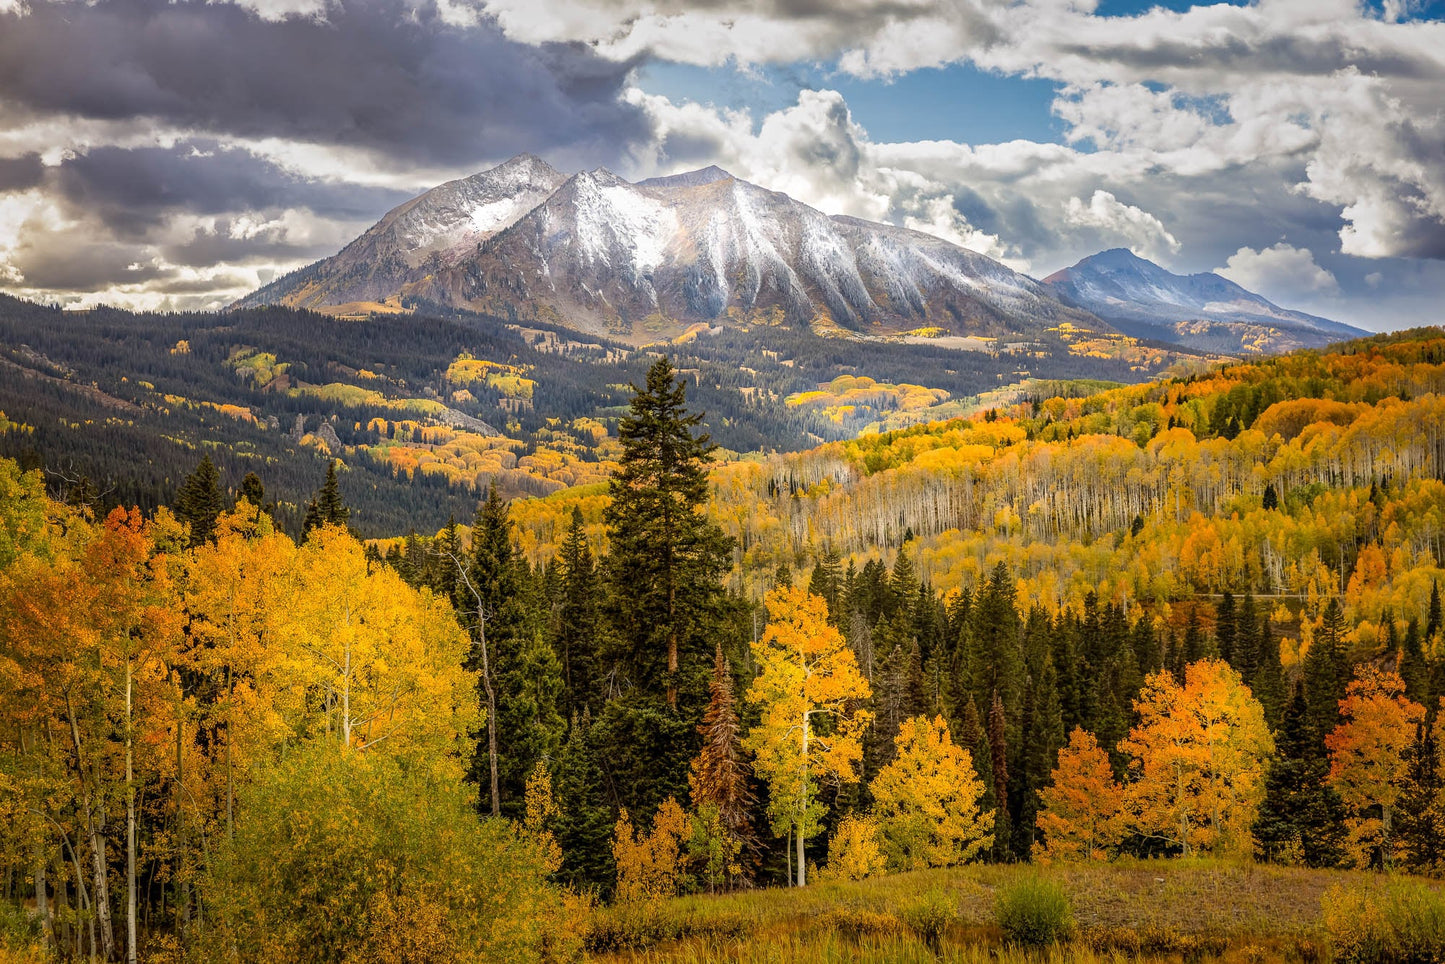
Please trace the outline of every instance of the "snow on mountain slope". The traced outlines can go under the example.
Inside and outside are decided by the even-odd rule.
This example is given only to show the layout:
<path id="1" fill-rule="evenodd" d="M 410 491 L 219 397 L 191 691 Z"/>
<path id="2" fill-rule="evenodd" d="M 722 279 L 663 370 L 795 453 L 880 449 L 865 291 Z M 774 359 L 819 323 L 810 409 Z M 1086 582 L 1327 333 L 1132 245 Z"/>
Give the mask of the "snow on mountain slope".
<path id="1" fill-rule="evenodd" d="M 384 300 L 442 265 L 452 263 L 475 250 L 479 243 L 508 227 L 545 200 L 566 178 L 536 156 L 523 154 L 480 174 L 442 184 L 394 209 L 334 257 L 288 275 L 242 300 L 241 306 L 274 302 L 302 308 Z"/>
<path id="2" fill-rule="evenodd" d="M 1083 260 L 1046 278 L 1045 282 L 1071 300 L 1132 334 L 1174 342 L 1192 348 L 1223 352 L 1287 350 L 1300 347 L 1314 347 L 1367 334 L 1360 329 L 1279 306 L 1217 274 L 1177 275 L 1124 249 L 1111 249 Z"/>
<path id="3" fill-rule="evenodd" d="M 319 306 L 411 298 L 507 316 L 549 321 L 640 341 L 667 337 L 697 322 L 811 325 L 822 330 L 883 334 L 926 328 L 962 335 L 1029 336 L 1067 320 L 1084 328 L 1104 328 L 1094 316 L 1060 302 L 1051 289 L 988 258 L 926 234 L 848 217 L 831 217 L 792 198 L 734 178 L 717 167 L 632 184 L 601 168 L 565 178 L 535 158 L 523 156 L 482 174 L 444 185 L 400 207 L 336 256 L 261 289 L 243 302 Z"/>

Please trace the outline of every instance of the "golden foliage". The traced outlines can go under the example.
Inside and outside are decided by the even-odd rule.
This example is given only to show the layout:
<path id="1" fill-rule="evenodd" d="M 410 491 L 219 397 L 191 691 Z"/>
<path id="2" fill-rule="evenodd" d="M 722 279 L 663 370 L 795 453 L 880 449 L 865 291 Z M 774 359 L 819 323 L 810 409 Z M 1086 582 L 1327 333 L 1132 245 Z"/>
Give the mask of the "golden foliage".
<path id="1" fill-rule="evenodd" d="M 1119 748 L 1132 756 L 1127 799 L 1138 831 L 1181 847 L 1186 855 L 1198 852 L 1246 852 L 1251 846 L 1249 833 L 1263 797 L 1266 767 L 1275 747 L 1260 705 L 1234 669 L 1221 660 L 1207 659 L 1188 665 L 1183 687 L 1167 670 L 1150 675 L 1134 705 L 1140 719 Z"/>
<path id="2" fill-rule="evenodd" d="M 691 836 L 690 819 L 673 798 L 669 797 L 659 808 L 655 816 L 651 833 L 634 832 L 631 820 L 625 808 L 621 810 L 614 834 L 612 850 L 618 871 L 616 899 L 623 902 L 669 898 L 676 895 L 684 879 L 683 843 Z"/>
<path id="3" fill-rule="evenodd" d="M 969 861 L 993 844 L 994 811 L 980 812 L 979 801 L 985 790 L 975 771 L 970 752 L 955 745 L 942 715 L 930 720 L 924 716 L 903 720 L 895 740 L 896 758 L 881 770 L 870 785 L 890 867 L 906 870 L 953 866 Z"/>
<path id="4" fill-rule="evenodd" d="M 1393 819 L 1407 780 L 1406 751 L 1413 742 L 1426 710 L 1405 696 L 1405 683 L 1397 674 L 1362 665 L 1340 704 L 1341 722 L 1325 739 L 1331 758 L 1329 779 L 1348 811 L 1346 822 L 1349 848 L 1356 862 L 1367 865 L 1377 854 L 1387 866 L 1394 861 Z"/>
<path id="5" fill-rule="evenodd" d="M 881 826 L 877 818 L 867 814 L 849 813 L 841 819 L 829 840 L 827 865 L 823 874 L 826 879 L 859 880 L 883 873 L 887 862 L 880 843 Z"/>
<path id="6" fill-rule="evenodd" d="M 817 779 L 825 776 L 843 783 L 855 782 L 862 757 L 861 737 L 873 714 L 856 706 L 872 692 L 858 668 L 855 656 L 835 626 L 828 623 L 826 601 L 800 587 L 779 587 L 766 596 L 769 622 L 763 637 L 751 647 L 760 672 L 747 691 L 748 701 L 761 706 L 761 717 L 743 743 L 755 756 L 754 770 L 770 784 L 770 809 L 775 829 L 790 827 L 804 840 L 816 833 L 824 808 L 815 790 Z"/>
<path id="7" fill-rule="evenodd" d="M 555 874 L 562 864 L 562 851 L 550 828 L 561 815 L 554 797 L 551 775 L 544 760 L 539 759 L 526 781 L 524 798 L 525 806 L 522 834 L 540 853 L 547 874 Z"/>

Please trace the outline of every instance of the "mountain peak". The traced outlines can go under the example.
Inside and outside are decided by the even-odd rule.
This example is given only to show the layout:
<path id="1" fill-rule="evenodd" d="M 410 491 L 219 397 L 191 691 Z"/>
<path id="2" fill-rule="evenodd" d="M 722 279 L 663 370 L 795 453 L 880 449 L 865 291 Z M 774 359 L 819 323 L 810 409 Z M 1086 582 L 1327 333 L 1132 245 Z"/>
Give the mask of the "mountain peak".
<path id="1" fill-rule="evenodd" d="M 496 174 L 504 172 L 525 171 L 530 173 L 557 176 L 559 172 L 539 156 L 525 151 L 516 155 L 496 166 L 481 173 L 486 174 Z"/>
<path id="2" fill-rule="evenodd" d="M 1361 332 L 1353 327 L 1279 306 L 1211 271 L 1181 276 L 1122 247 L 1093 254 L 1043 280 L 1076 303 L 1134 335 L 1169 340 L 1192 347 L 1230 353 L 1322 346 L 1337 339 L 1357 337 Z"/>
<path id="3" fill-rule="evenodd" d="M 666 176 L 654 177 L 637 182 L 639 187 L 690 187 L 701 186 L 733 178 L 731 173 L 715 165 L 709 165 L 708 167 Z"/>

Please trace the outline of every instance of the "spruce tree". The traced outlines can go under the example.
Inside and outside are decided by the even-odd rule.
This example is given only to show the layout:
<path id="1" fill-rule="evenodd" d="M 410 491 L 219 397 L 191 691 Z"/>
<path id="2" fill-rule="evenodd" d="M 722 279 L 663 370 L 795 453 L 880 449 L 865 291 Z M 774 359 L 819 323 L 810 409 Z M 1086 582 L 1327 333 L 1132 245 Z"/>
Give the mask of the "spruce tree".
<path id="1" fill-rule="evenodd" d="M 562 661 L 566 691 L 564 705 L 570 715 L 586 707 L 599 709 L 605 694 L 602 690 L 597 655 L 599 625 L 596 569 L 584 528 L 580 509 L 574 506 L 568 532 L 560 552 L 560 590 L 556 613 L 555 648 Z"/>
<path id="2" fill-rule="evenodd" d="M 1427 645 L 1431 642 L 1442 627 L 1442 605 L 1437 581 L 1432 581 L 1432 588 L 1428 608 L 1427 621 L 1425 631 L 1425 641 Z"/>
<path id="3" fill-rule="evenodd" d="M 827 602 L 831 621 L 835 625 L 840 625 L 842 616 L 840 604 L 841 600 L 840 595 L 842 577 L 840 571 L 841 559 L 836 549 L 830 546 L 817 559 L 809 581 L 809 593 L 822 597 Z"/>
<path id="4" fill-rule="evenodd" d="M 560 881 L 580 890 L 589 888 L 610 889 L 615 879 L 616 870 L 611 849 L 611 842 L 615 819 L 613 809 L 608 805 L 603 773 L 599 766 L 592 743 L 590 715 L 585 712 L 572 718 L 569 735 L 558 756 L 556 769 L 555 792 L 559 808 L 556 837 L 562 851 L 562 865 L 557 875 Z"/>
<path id="5" fill-rule="evenodd" d="M 1215 647 L 1219 657 L 1237 668 L 1236 638 L 1237 620 L 1235 600 L 1232 593 L 1225 591 L 1216 610 Z"/>
<path id="6" fill-rule="evenodd" d="M 1408 770 L 1404 792 L 1401 798 L 1395 831 L 1396 837 L 1403 850 L 1403 862 L 1406 869 L 1418 874 L 1437 875 L 1445 868 L 1445 749 L 1440 742 L 1445 733 L 1441 718 L 1438 714 L 1434 721 L 1421 726 L 1418 737 L 1408 752 Z"/>
<path id="7" fill-rule="evenodd" d="M 1339 704 L 1350 681 L 1349 667 L 1343 649 L 1344 615 L 1338 599 L 1331 598 L 1324 611 L 1320 628 L 1316 631 L 1303 663 L 1304 696 L 1307 702 L 1307 719 L 1311 738 L 1318 754 L 1323 757 L 1325 753 L 1324 740 L 1340 721 Z"/>
<path id="8" fill-rule="evenodd" d="M 326 525 L 347 526 L 350 510 L 341 496 L 337 471 L 337 459 L 329 460 L 326 478 L 320 491 L 308 502 L 303 523 L 303 536 L 314 529 Z"/>
<path id="9" fill-rule="evenodd" d="M 1327 785 L 1328 763 L 1317 753 L 1308 719 L 1308 704 L 1302 692 L 1297 690 L 1285 708 L 1276 739 L 1276 754 L 1266 778 L 1266 794 L 1254 828 L 1257 854 L 1266 861 L 1296 858 L 1313 867 L 1337 866 L 1343 855 L 1342 809 L 1337 794 Z"/>
<path id="10" fill-rule="evenodd" d="M 178 496 L 176 507 L 177 517 L 190 525 L 190 546 L 197 546 L 209 541 L 214 534 L 217 519 L 225 509 L 225 502 L 220 487 L 219 474 L 209 454 L 205 454 L 193 472 L 186 477 Z"/>
<path id="11" fill-rule="evenodd" d="M 1009 820 L 1010 788 L 1009 782 L 1007 725 L 1004 706 L 996 691 L 992 698 L 987 719 L 987 740 L 990 754 L 993 779 L 992 783 L 996 807 L 994 852 L 996 859 L 1007 860 L 1011 841 L 1011 828 Z"/>
<path id="12" fill-rule="evenodd" d="M 995 568 L 971 607 L 964 663 L 969 689 L 981 711 L 989 706 L 996 692 L 1005 706 L 1016 706 L 1022 682 L 1022 659 L 1020 641 L 1020 620 L 1016 605 L 1016 587 L 1007 567 L 1000 563 Z"/>
<path id="13" fill-rule="evenodd" d="M 1260 627 L 1255 598 L 1252 591 L 1245 593 L 1235 612 L 1235 629 L 1233 641 L 1234 658 L 1230 661 L 1247 686 L 1254 686 L 1262 646 Z"/>
<path id="14" fill-rule="evenodd" d="M 1426 705 L 1429 705 L 1430 669 L 1425 657 L 1418 619 L 1410 619 L 1399 654 L 1399 673 L 1406 685 L 1406 697 Z"/>
<path id="15" fill-rule="evenodd" d="M 1285 682 L 1280 653 L 1280 645 L 1272 630 L 1268 614 L 1262 614 L 1258 626 L 1258 655 L 1254 678 L 1250 686 L 1263 708 L 1267 722 L 1273 727 L 1280 724 L 1285 698 Z"/>
<path id="16" fill-rule="evenodd" d="M 621 645 L 620 660 L 624 673 L 646 692 L 664 692 L 668 707 L 677 709 L 680 689 L 687 683 L 701 698 L 708 650 L 703 631 L 717 609 L 721 576 L 728 563 L 732 542 L 701 513 L 708 494 L 707 461 L 715 447 L 706 434 L 693 434 L 703 416 L 687 412 L 685 388 L 664 356 L 649 369 L 644 388 L 635 387 L 629 413 L 620 420 L 618 433 L 623 453 L 609 486 L 611 501 L 605 513 L 611 550 L 606 567 L 613 629 Z"/>
<path id="17" fill-rule="evenodd" d="M 274 506 L 267 506 L 265 502 L 265 488 L 260 478 L 253 472 L 247 472 L 243 478 L 240 490 L 240 497 L 244 499 L 259 513 L 273 514 Z"/>

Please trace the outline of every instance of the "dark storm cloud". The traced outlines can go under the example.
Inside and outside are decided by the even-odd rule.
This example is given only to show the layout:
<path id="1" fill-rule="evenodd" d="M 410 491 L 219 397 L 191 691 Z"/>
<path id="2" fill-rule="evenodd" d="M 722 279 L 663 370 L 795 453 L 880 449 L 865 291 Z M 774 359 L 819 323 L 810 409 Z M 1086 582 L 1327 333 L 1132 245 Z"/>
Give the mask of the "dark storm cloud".
<path id="1" fill-rule="evenodd" d="M 34 153 L 12 158 L 0 157 L 0 193 L 25 190 L 40 185 L 44 175 L 44 169 L 39 155 Z"/>
<path id="2" fill-rule="evenodd" d="M 1415 52 L 1389 49 L 1377 50 L 1361 46 L 1345 35 L 1332 34 L 1319 37 L 1273 36 L 1259 40 L 1223 34 L 1201 41 L 1196 38 L 1134 42 L 1126 39 L 1112 44 L 1061 44 L 1058 49 L 1061 54 L 1090 61 L 1119 64 L 1167 76 L 1170 72 L 1195 70 L 1202 66 L 1221 72 L 1233 70 L 1254 74 L 1266 72 L 1291 73 L 1307 76 L 1324 76 L 1349 67 L 1367 74 L 1378 74 L 1395 78 L 1435 81 L 1443 78 L 1440 60 Z"/>
<path id="3" fill-rule="evenodd" d="M 282 231 L 266 231 L 261 234 L 233 236 L 231 232 L 234 222 L 229 219 L 220 219 L 214 232 L 198 230 L 182 242 L 158 245 L 158 251 L 167 263 L 186 267 L 203 268 L 218 264 L 270 263 L 318 260 L 336 253 L 338 244 L 326 242 L 295 243 Z"/>
<path id="4" fill-rule="evenodd" d="M 342 0 L 328 5 L 324 19 L 295 17 L 270 22 L 235 4 L 156 0 L 102 0 L 96 4 L 39 1 L 22 13 L 0 14 L 0 102 L 32 115 L 55 114 L 105 120 L 148 119 L 203 133 L 296 139 L 376 150 L 400 159 L 440 164 L 463 164 L 519 152 L 588 145 L 615 154 L 648 133 L 642 112 L 617 99 L 631 65 L 606 61 L 578 45 L 525 46 L 507 41 L 490 21 L 464 28 L 443 23 L 432 2 L 413 8 L 398 0 Z"/>
<path id="5" fill-rule="evenodd" d="M 56 190 L 71 206 L 93 212 L 118 233 L 136 235 L 162 223 L 171 214 L 180 211 L 198 215 L 302 207 L 321 217 L 341 219 L 373 219 L 410 196 L 403 192 L 302 178 L 244 150 L 222 148 L 210 142 L 185 142 L 170 148 L 139 148 L 101 147 L 63 161 L 56 175 Z"/>
<path id="6" fill-rule="evenodd" d="M 151 261 L 139 260 L 136 246 L 102 238 L 93 239 L 71 232 L 47 232 L 24 235 L 13 262 L 22 271 L 27 286 L 42 289 L 89 291 L 120 284 L 147 282 L 162 276 L 163 271 Z"/>

